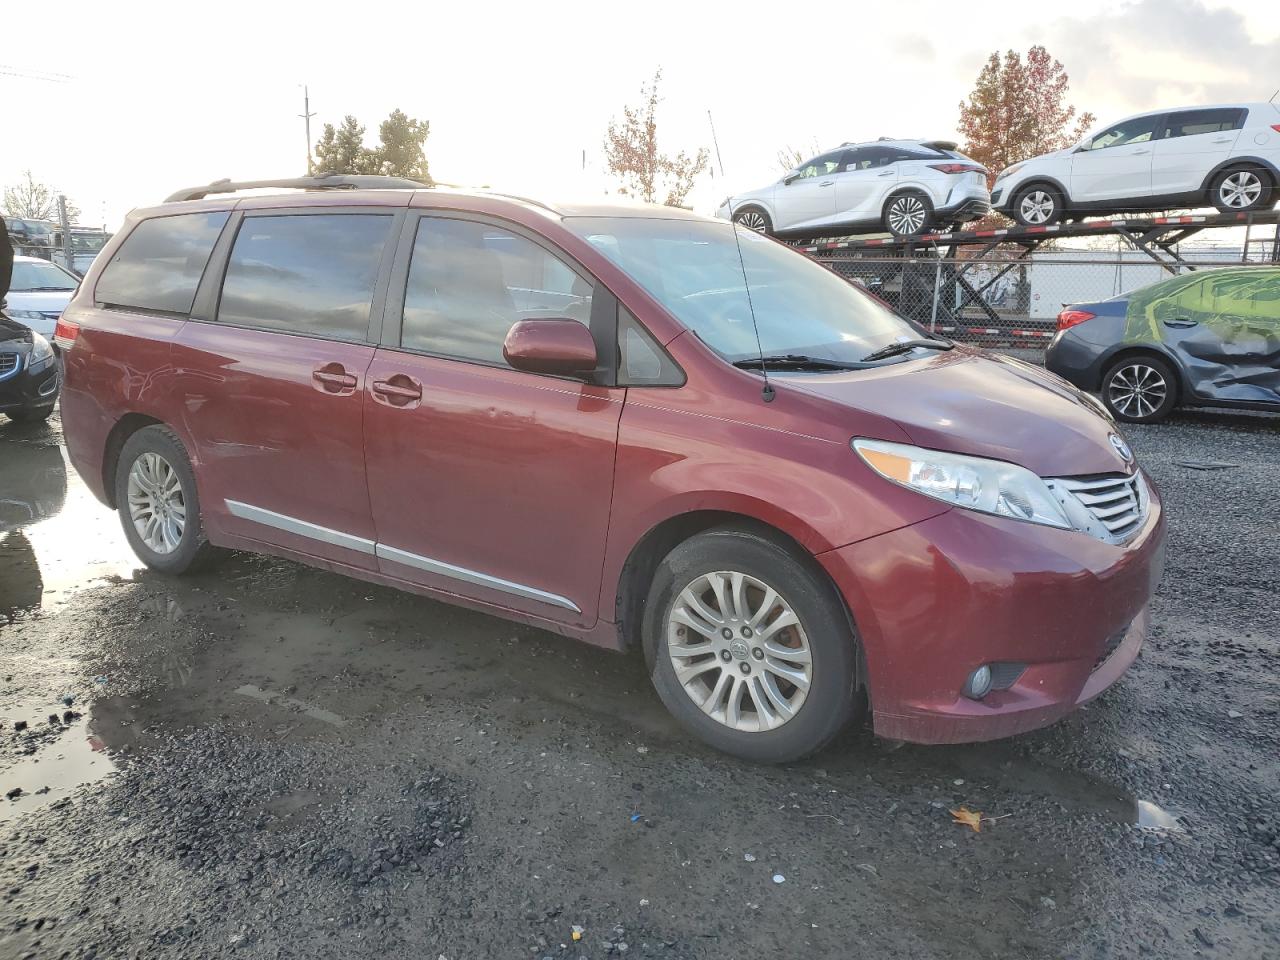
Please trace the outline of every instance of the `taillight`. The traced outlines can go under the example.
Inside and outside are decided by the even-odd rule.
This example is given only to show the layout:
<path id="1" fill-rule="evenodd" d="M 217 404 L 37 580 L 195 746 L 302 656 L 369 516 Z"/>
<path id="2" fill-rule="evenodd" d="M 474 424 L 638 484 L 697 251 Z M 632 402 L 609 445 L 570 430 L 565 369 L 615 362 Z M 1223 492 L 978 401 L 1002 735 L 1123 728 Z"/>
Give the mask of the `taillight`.
<path id="1" fill-rule="evenodd" d="M 947 174 L 956 174 L 968 172 L 977 172 L 986 175 L 987 171 L 982 165 L 967 163 L 941 163 L 939 164 L 929 164 L 929 167 Z"/>
<path id="2" fill-rule="evenodd" d="M 1280 124 L 1272 124 L 1271 127 L 1274 131 L 1280 132 Z"/>
<path id="3" fill-rule="evenodd" d="M 70 350 L 78 336 L 79 330 L 79 325 L 62 317 L 57 320 L 54 332 L 54 342 L 61 350 Z"/>
<path id="4" fill-rule="evenodd" d="M 1062 331 L 1086 321 L 1094 318 L 1096 314 L 1085 310 L 1065 309 L 1057 315 L 1057 330 Z"/>

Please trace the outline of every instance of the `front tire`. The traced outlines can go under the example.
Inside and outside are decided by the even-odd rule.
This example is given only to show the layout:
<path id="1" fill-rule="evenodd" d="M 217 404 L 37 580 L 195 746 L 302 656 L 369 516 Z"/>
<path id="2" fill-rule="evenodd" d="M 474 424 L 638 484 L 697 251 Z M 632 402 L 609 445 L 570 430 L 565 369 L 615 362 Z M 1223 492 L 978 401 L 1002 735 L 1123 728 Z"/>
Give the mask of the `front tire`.
<path id="1" fill-rule="evenodd" d="M 1024 226 L 1044 226 L 1056 223 L 1063 219 L 1065 212 L 1063 198 L 1057 190 L 1044 184 L 1032 184 L 1019 190 L 1013 199 L 1010 208 L 1014 220 Z"/>
<path id="2" fill-rule="evenodd" d="M 1210 200 L 1221 213 L 1233 213 L 1248 212 L 1266 208 L 1270 205 L 1272 190 L 1270 180 L 1266 173 L 1255 167 L 1243 167 L 1223 171 L 1215 177 L 1210 187 Z"/>
<path id="3" fill-rule="evenodd" d="M 927 197 L 917 192 L 907 192 L 892 197 L 886 204 L 883 211 L 882 219 L 885 229 L 896 237 L 903 238 L 913 237 L 928 232 L 932 225 L 934 216 L 932 205 Z"/>
<path id="4" fill-rule="evenodd" d="M 177 436 L 165 426 L 153 425 L 137 431 L 128 438 L 121 451 L 116 470 L 115 497 L 124 532 L 135 553 L 148 567 L 164 573 L 179 575 L 200 568 L 217 553 L 204 535 L 196 482 L 186 450 Z"/>
<path id="5" fill-rule="evenodd" d="M 646 658 L 654 686 L 667 708 L 684 727 L 718 750 L 755 762 L 776 763 L 792 761 L 821 749 L 846 726 L 855 711 L 857 678 L 856 636 L 835 589 L 809 559 L 760 534 L 731 526 L 704 532 L 677 546 L 658 566 L 646 604 L 643 630 Z"/>
<path id="6" fill-rule="evenodd" d="M 1153 423 L 1165 419 L 1177 404 L 1177 387 L 1174 372 L 1168 363 L 1153 356 L 1142 355 L 1128 357 L 1111 366 L 1103 377 L 1102 398 L 1106 406 L 1118 420 L 1135 423 Z"/>
<path id="7" fill-rule="evenodd" d="M 32 424 L 47 420 L 53 412 L 54 406 L 50 405 L 43 407 L 28 407 L 11 410 L 7 414 L 12 421 L 22 424 Z"/>
<path id="8" fill-rule="evenodd" d="M 758 208 L 750 207 L 733 214 L 733 222 L 753 231 L 769 236 L 773 235 L 773 226 L 769 215 L 764 211 Z"/>

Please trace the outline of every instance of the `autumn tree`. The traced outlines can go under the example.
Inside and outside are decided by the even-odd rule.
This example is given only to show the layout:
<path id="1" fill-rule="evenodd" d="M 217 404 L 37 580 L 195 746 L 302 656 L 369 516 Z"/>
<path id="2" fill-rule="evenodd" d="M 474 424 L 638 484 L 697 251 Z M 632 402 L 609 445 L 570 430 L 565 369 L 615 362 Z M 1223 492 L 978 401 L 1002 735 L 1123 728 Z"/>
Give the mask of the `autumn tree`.
<path id="1" fill-rule="evenodd" d="M 1069 146 L 1079 141 L 1095 121 L 1093 114 L 1087 112 L 1077 116 L 1075 106 L 1065 102 L 1069 80 L 1062 63 L 1052 58 L 1044 46 L 1030 47 L 1025 59 L 1011 49 L 1001 57 L 998 51 L 990 54 L 967 101 L 961 103 L 958 128 L 965 138 L 964 152 L 988 168 L 990 179 L 1012 163 Z"/>
<path id="2" fill-rule="evenodd" d="M 429 121 L 413 119 L 397 108 L 379 126 L 379 146 L 371 148 L 365 145 L 365 127 L 353 116 L 347 115 L 340 125 L 325 124 L 320 140 L 316 143 L 314 168 L 318 173 L 369 174 L 404 177 L 432 184 L 425 154 L 425 141 L 429 133 Z"/>
<path id="3" fill-rule="evenodd" d="M 31 171 L 27 169 L 24 173 L 24 180 L 14 185 L 5 187 L 3 194 L 4 211 L 8 216 L 32 220 L 59 221 L 58 194 L 56 188 L 36 181 Z M 68 200 L 67 205 L 68 222 L 74 223 L 80 218 L 81 210 Z"/>
<path id="4" fill-rule="evenodd" d="M 662 153 L 658 145 L 656 118 L 661 72 L 659 67 L 650 84 L 641 85 L 642 105 L 624 107 L 622 121 L 610 120 L 604 145 L 607 169 L 621 180 L 620 192 L 650 203 L 657 202 L 659 196 L 665 193 L 663 204 L 680 207 L 691 190 L 697 177 L 708 169 L 709 151 L 701 147 L 693 157 L 683 150 L 673 156 Z"/>

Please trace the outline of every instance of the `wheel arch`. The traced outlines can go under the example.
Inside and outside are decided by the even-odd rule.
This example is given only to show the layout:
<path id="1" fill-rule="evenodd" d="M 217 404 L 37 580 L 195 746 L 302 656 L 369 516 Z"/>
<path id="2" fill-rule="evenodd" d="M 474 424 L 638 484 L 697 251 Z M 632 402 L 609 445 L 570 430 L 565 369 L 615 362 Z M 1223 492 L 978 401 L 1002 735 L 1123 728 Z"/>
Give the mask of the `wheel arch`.
<path id="1" fill-rule="evenodd" d="M 1201 191 L 1211 202 L 1210 191 L 1214 180 L 1224 172 L 1238 168 L 1259 167 L 1269 176 L 1271 189 L 1274 190 L 1280 186 L 1280 168 L 1270 161 L 1262 157 L 1251 155 L 1245 155 L 1230 158 L 1219 163 L 1208 173 L 1202 182 Z"/>
<path id="2" fill-rule="evenodd" d="M 730 215 L 730 219 L 748 210 L 757 210 L 765 214 L 772 228 L 777 222 L 770 204 L 766 201 L 757 198 L 753 198 L 731 206 Z"/>
<path id="3" fill-rule="evenodd" d="M 1175 375 L 1176 405 L 1182 403 L 1188 394 L 1187 374 L 1181 362 L 1174 353 L 1165 346 L 1152 343 L 1145 343 L 1136 345 L 1122 344 L 1103 356 L 1102 361 L 1099 365 L 1099 391 L 1105 384 L 1107 375 L 1113 367 L 1124 361 L 1141 357 L 1153 357 L 1167 363 L 1173 370 Z"/>
<path id="4" fill-rule="evenodd" d="M 137 413 L 128 413 L 118 419 L 109 432 L 105 441 L 102 463 L 102 483 L 107 505 L 113 509 L 117 506 L 115 494 L 115 477 L 121 452 L 129 437 L 143 428 L 153 425 L 165 425 L 161 420 L 145 414 Z"/>
<path id="5" fill-rule="evenodd" d="M 1008 196 L 1009 209 L 1012 210 L 1014 198 L 1030 187 L 1039 186 L 1047 186 L 1056 192 L 1062 201 L 1064 213 L 1071 208 L 1071 200 L 1066 186 L 1057 178 L 1043 174 L 1033 174 L 1010 189 Z"/>
<path id="6" fill-rule="evenodd" d="M 615 588 L 615 613 L 620 644 L 627 651 L 642 650 L 641 627 L 652 577 L 659 563 L 678 545 L 707 530 L 728 526 L 732 526 L 765 538 L 788 550 L 814 575 L 829 586 L 845 613 L 852 631 L 857 635 L 857 627 L 848 602 L 834 580 L 802 542 L 786 530 L 749 514 L 730 509 L 699 509 L 672 515 L 651 526 L 636 542 L 622 565 Z M 865 671 L 860 660 L 859 684 L 865 683 Z"/>

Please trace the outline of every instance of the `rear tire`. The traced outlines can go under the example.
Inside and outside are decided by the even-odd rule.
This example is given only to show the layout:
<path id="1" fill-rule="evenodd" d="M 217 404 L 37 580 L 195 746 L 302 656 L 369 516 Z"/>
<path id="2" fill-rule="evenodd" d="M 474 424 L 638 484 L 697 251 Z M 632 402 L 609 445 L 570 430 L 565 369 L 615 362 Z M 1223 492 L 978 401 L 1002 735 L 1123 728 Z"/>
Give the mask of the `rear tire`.
<path id="1" fill-rule="evenodd" d="M 932 205 L 928 197 L 916 191 L 909 191 L 891 197 L 883 209 L 882 220 L 885 229 L 895 237 L 906 238 L 917 236 L 927 232 L 932 228 L 934 216 Z"/>
<path id="2" fill-rule="evenodd" d="M 667 708 L 683 726 L 716 749 L 750 761 L 772 763 L 792 761 L 821 749 L 847 725 L 857 707 L 857 638 L 834 587 L 805 556 L 757 533 L 732 526 L 706 531 L 677 546 L 657 567 L 646 603 L 643 630 L 645 653 L 654 686 Z"/>
<path id="3" fill-rule="evenodd" d="M 1178 403 L 1177 383 L 1173 369 L 1166 361 L 1150 355 L 1139 355 L 1125 358 L 1111 366 L 1103 377 L 1101 392 L 1104 403 L 1118 420 L 1134 423 L 1154 423 L 1165 419 Z"/>
<path id="4" fill-rule="evenodd" d="M 1210 186 L 1209 197 L 1212 204 L 1222 213 L 1237 213 L 1254 211 L 1267 208 L 1271 203 L 1273 188 L 1270 178 L 1266 172 L 1256 167 L 1248 166 L 1225 170 L 1215 176 Z"/>
<path id="5" fill-rule="evenodd" d="M 126 537 L 135 553 L 148 567 L 164 573 L 179 575 L 196 570 L 214 558 L 218 552 L 207 540 L 203 531 L 197 486 L 187 453 L 180 439 L 166 426 L 152 425 L 138 430 L 125 441 L 117 464 L 115 482 L 116 503 Z"/>
<path id="6" fill-rule="evenodd" d="M 733 222 L 753 231 L 769 236 L 773 235 L 773 227 L 769 215 L 761 209 L 756 207 L 750 207 L 739 211 L 733 215 Z"/>
<path id="7" fill-rule="evenodd" d="M 1058 190 L 1045 184 L 1030 184 L 1016 193 L 1010 206 L 1012 217 L 1018 223 L 1024 226 L 1044 226 L 1056 223 L 1062 220 L 1065 214 L 1064 201 Z"/>

